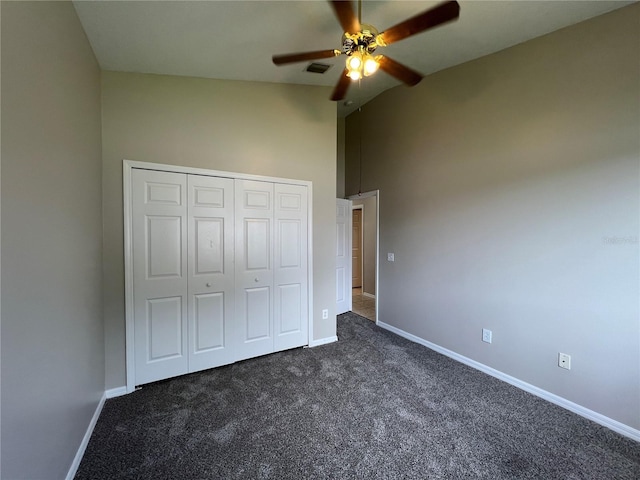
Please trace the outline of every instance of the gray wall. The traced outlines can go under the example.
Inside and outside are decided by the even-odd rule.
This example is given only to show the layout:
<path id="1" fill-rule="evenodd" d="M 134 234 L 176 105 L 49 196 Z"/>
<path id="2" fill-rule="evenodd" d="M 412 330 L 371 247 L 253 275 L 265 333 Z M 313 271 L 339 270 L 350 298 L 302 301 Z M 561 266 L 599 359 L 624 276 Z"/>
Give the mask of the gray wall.
<path id="1" fill-rule="evenodd" d="M 376 296 L 376 252 L 377 206 L 377 201 L 375 196 L 371 196 L 360 199 L 352 199 L 353 206 L 363 205 L 363 292 Z"/>
<path id="2" fill-rule="evenodd" d="M 368 159 L 364 159 L 362 163 L 361 154 L 362 149 L 360 139 L 362 119 L 370 105 L 366 104 L 360 111 L 356 111 L 347 117 L 345 123 L 345 139 L 344 143 L 345 161 L 343 178 L 345 183 L 344 190 L 345 196 L 354 195 L 368 190 L 361 190 L 361 178 L 360 173 L 361 163 L 363 172 L 368 168 Z"/>
<path id="3" fill-rule="evenodd" d="M 337 117 L 337 153 L 336 198 L 344 198 L 345 196 L 345 138 L 345 127 L 346 121 L 344 117 Z"/>
<path id="4" fill-rule="evenodd" d="M 330 88 L 107 72 L 102 73 L 103 120 L 104 262 L 106 355 L 107 389 L 125 385 L 125 337 L 123 247 L 122 160 L 126 159 L 313 181 L 313 262 L 314 340 L 332 337 L 336 332 L 335 299 L 335 207 L 336 183 L 336 105 L 328 100 Z M 329 309 L 329 320 L 322 320 L 321 310 Z"/>
<path id="5" fill-rule="evenodd" d="M 395 252 L 395 263 L 381 262 L 379 293 L 380 320 L 635 428 L 640 428 L 639 220 L 640 92 L 640 5 L 636 4 L 480 59 L 430 76 L 413 89 L 398 87 L 387 92 L 362 108 L 368 129 L 363 148 L 363 191 L 380 189 L 381 252 Z M 347 153 L 346 195 L 357 193 L 357 159 Z M 347 118 L 347 152 L 354 150 L 356 118 Z M 572 355 L 572 371 L 557 367 L 558 351 Z M 481 328 L 493 329 L 493 344 L 481 342 Z"/>
<path id="6" fill-rule="evenodd" d="M 42 479 L 65 478 L 104 390 L 104 339 L 102 319 L 101 269 L 102 265 L 100 72 L 71 2 L 1 2 L 2 32 L 2 107 L 1 252 L 2 274 L 2 358 L 1 377 L 2 467 L 0 475 L 3 479 Z"/>

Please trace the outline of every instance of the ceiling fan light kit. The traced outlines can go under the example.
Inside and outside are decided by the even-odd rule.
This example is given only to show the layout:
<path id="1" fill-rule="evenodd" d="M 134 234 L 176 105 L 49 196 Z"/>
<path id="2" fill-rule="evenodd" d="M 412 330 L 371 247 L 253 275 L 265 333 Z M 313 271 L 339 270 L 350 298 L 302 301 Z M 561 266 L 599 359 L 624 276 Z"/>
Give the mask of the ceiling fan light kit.
<path id="1" fill-rule="evenodd" d="M 361 24 L 354 11 L 352 3 L 346 0 L 328 0 L 344 32 L 342 38 L 342 50 L 326 50 L 279 55 L 273 55 L 273 61 L 277 66 L 297 62 L 328 58 L 344 54 L 347 56 L 345 69 L 341 75 L 330 99 L 338 102 L 345 97 L 350 81 L 373 75 L 380 69 L 409 86 L 415 86 L 422 78 L 421 74 L 390 58 L 382 55 L 373 55 L 377 48 L 386 46 L 408 37 L 458 18 L 460 7 L 455 0 L 442 3 L 402 22 L 380 33 L 373 25 Z"/>
<path id="2" fill-rule="evenodd" d="M 348 76 L 353 80 L 359 80 L 364 77 L 374 74 L 379 69 L 379 60 L 380 56 L 373 56 L 372 54 L 380 44 L 377 43 L 378 31 L 371 25 L 362 24 L 359 32 L 352 34 L 344 32 L 342 42 L 342 52 L 347 55 L 346 66 L 348 72 Z"/>

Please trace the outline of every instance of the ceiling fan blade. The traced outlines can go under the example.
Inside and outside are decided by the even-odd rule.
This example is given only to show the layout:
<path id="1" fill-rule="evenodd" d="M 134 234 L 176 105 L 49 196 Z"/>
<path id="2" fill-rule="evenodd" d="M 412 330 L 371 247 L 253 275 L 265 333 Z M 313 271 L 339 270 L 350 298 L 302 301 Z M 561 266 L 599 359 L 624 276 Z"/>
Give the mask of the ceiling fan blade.
<path id="1" fill-rule="evenodd" d="M 348 70 L 345 68 L 338 81 L 330 98 L 333 101 L 338 101 L 342 100 L 345 96 L 351 81 L 347 74 Z"/>
<path id="2" fill-rule="evenodd" d="M 460 5 L 455 1 L 448 1 L 408 19 L 386 30 L 380 34 L 385 45 L 389 45 L 403 39 L 422 32 L 426 30 L 456 19 L 459 17 Z"/>
<path id="3" fill-rule="evenodd" d="M 272 58 L 274 64 L 278 65 L 319 59 L 330 58 L 340 55 L 342 53 L 337 50 L 323 50 L 319 51 L 302 52 L 282 55 L 274 55 Z"/>
<path id="4" fill-rule="evenodd" d="M 423 77 L 421 74 L 388 57 L 381 56 L 377 59 L 379 64 L 379 68 L 409 86 L 413 86 L 420 82 Z"/>
<path id="5" fill-rule="evenodd" d="M 333 8 L 337 18 L 344 32 L 351 33 L 356 33 L 361 30 L 360 23 L 354 11 L 353 6 L 350 0 L 330 0 L 330 3 Z"/>

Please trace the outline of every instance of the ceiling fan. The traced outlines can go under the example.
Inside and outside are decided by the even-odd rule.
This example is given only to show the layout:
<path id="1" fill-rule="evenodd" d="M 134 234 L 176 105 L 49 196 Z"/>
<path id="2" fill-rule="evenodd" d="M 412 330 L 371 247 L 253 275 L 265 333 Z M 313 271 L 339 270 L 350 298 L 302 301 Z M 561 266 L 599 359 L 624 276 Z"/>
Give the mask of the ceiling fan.
<path id="1" fill-rule="evenodd" d="M 456 1 L 447 1 L 412 17 L 380 33 L 373 25 L 363 24 L 355 13 L 350 0 L 328 0 L 344 32 L 342 39 L 342 48 L 272 56 L 273 63 L 277 66 L 298 62 L 329 58 L 343 54 L 347 55 L 346 66 L 331 96 L 331 100 L 338 101 L 344 99 L 351 80 L 359 80 L 364 76 L 369 76 L 380 69 L 409 86 L 414 86 L 423 78 L 421 74 L 390 58 L 383 55 L 372 55 L 378 47 L 384 47 L 416 34 L 458 18 L 460 7 Z"/>

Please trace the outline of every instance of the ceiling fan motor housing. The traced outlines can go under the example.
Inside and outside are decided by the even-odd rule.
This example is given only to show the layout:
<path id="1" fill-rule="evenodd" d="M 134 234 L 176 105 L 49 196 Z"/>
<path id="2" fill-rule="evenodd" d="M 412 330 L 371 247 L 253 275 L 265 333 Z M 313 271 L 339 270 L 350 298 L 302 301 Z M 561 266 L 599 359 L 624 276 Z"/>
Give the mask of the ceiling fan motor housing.
<path id="1" fill-rule="evenodd" d="M 362 24 L 360 32 L 352 34 L 347 32 L 344 33 L 342 39 L 342 52 L 349 56 L 357 52 L 368 53 L 370 54 L 374 52 L 379 45 L 377 41 L 379 34 L 376 28 L 370 25 Z"/>

